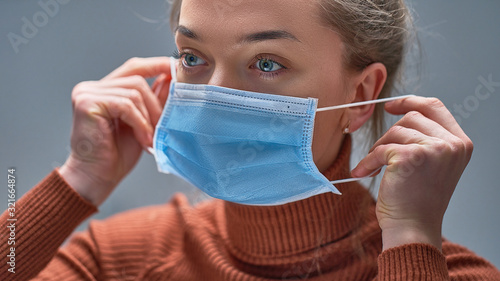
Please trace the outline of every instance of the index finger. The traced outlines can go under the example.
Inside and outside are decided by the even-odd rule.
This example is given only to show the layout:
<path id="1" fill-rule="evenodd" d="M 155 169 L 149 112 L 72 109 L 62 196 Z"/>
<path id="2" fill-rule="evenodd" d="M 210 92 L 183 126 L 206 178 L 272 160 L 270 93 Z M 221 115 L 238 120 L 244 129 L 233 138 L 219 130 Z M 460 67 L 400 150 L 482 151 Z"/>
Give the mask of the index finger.
<path id="1" fill-rule="evenodd" d="M 438 98 L 429 98 L 418 96 L 410 97 L 402 100 L 398 100 L 387 103 L 385 106 L 386 111 L 392 114 L 399 115 L 405 114 L 411 111 L 418 111 L 423 115 L 439 124 L 451 133 L 463 139 L 468 139 L 468 138 L 453 116 L 443 103 Z"/>
<path id="2" fill-rule="evenodd" d="M 148 58 L 132 58 L 127 61 L 122 65 L 103 78 L 102 80 L 105 80 L 122 77 L 126 77 L 135 75 L 139 75 L 145 78 L 155 77 L 163 73 L 170 73 L 170 61 L 169 57 L 150 57 Z"/>

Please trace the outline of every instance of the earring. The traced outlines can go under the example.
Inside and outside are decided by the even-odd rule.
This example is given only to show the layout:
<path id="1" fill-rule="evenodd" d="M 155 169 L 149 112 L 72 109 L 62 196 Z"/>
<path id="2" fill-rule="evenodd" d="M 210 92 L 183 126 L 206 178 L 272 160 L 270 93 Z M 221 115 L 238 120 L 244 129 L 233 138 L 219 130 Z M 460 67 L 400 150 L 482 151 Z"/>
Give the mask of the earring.
<path id="1" fill-rule="evenodd" d="M 350 121 L 351 123 L 350 119 L 347 124 L 344 126 L 343 130 L 343 134 L 346 135 L 350 133 Z"/>

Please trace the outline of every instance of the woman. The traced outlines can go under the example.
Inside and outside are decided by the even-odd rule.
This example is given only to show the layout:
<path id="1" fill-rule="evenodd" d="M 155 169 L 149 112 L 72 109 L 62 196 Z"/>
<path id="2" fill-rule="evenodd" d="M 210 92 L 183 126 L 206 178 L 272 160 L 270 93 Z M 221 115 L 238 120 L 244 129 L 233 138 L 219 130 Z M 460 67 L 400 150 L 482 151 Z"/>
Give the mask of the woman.
<path id="1" fill-rule="evenodd" d="M 170 69 L 176 67 L 178 81 L 193 84 L 205 84 L 261 93 L 318 99 L 318 108 L 388 97 L 398 78 L 407 39 L 408 12 L 401 1 L 251 1 L 226 2 L 197 0 L 186 0 L 173 2 L 172 22 L 179 51 L 177 65 L 171 65 L 167 58 L 132 59 L 99 81 L 78 83 L 73 92 L 74 118 L 71 155 L 63 166 L 52 173 L 18 202 L 19 214 L 27 224 L 16 234 L 18 272 L 14 275 L 2 269 L 1 280 L 26 280 L 33 277 L 40 280 L 269 280 L 277 279 L 344 280 L 500 280 L 500 275 L 492 265 L 465 249 L 441 238 L 442 219 L 455 187 L 472 154 L 472 143 L 439 100 L 417 97 L 386 103 L 385 111 L 406 116 L 377 140 L 370 152 L 350 174 L 355 177 L 366 177 L 386 165 L 377 202 L 373 200 L 366 189 L 357 183 L 338 185 L 341 196 L 329 192 L 274 206 L 245 205 L 223 200 L 213 200 L 191 207 L 183 195 L 177 195 L 165 206 L 144 208 L 119 215 L 102 222 L 93 222 L 87 232 L 75 235 L 65 248 L 57 249 L 80 222 L 94 212 L 135 164 L 143 150 L 152 146 L 154 129 L 160 118 L 169 93 Z M 375 132 L 380 109 L 375 113 L 372 105 L 316 113 L 312 152 L 315 166 L 329 181 L 349 177 L 350 133 L 356 131 L 374 115 Z M 151 90 L 145 78 L 159 76 Z M 2 253 L 10 251 L 3 243 Z"/>

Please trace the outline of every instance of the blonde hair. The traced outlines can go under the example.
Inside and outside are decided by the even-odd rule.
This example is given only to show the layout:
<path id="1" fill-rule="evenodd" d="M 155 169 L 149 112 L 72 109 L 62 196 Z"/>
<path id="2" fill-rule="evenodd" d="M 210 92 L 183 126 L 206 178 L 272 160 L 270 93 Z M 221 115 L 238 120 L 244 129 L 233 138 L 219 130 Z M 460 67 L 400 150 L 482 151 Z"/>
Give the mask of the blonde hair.
<path id="1" fill-rule="evenodd" d="M 320 14 L 321 18 L 327 26 L 338 33 L 345 45 L 344 65 L 348 70 L 361 71 L 370 64 L 377 62 L 383 63 L 387 70 L 387 80 L 378 98 L 389 97 L 398 85 L 402 84 L 402 67 L 408 44 L 414 32 L 411 15 L 403 0 L 317 0 L 321 9 Z M 384 125 L 384 115 L 383 104 L 378 104 L 371 120 L 371 143 L 380 137 L 385 130 Z"/>

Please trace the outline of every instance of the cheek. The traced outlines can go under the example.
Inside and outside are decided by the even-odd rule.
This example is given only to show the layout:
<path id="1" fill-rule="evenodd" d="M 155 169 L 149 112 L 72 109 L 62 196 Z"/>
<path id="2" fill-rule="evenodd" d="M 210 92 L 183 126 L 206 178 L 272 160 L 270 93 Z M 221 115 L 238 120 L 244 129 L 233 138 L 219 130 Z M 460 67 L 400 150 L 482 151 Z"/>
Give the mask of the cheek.
<path id="1" fill-rule="evenodd" d="M 323 170 L 329 167 L 336 157 L 343 138 L 342 129 L 348 121 L 343 109 L 326 111 L 316 113 L 312 150 L 314 160 L 319 169 Z M 342 83 L 340 77 L 326 77 L 319 85 L 316 89 L 316 98 L 318 98 L 318 108 L 336 105 L 344 104 L 348 102 L 348 96 Z"/>
<path id="2" fill-rule="evenodd" d="M 315 121 L 315 125 L 313 135 L 312 152 L 313 156 L 313 160 L 320 171 L 321 172 L 325 171 L 335 161 L 342 142 L 342 125 L 343 116 L 342 111 L 338 110 L 330 112 L 321 112 L 316 114 L 318 114 Z"/>
<path id="3" fill-rule="evenodd" d="M 318 148 L 324 146 L 323 143 L 329 143 L 332 137 L 342 126 L 343 113 L 346 110 L 341 109 L 337 110 L 318 112 L 316 114 L 313 142 Z M 318 86 L 315 89 L 315 98 L 318 98 L 318 108 L 320 108 L 347 103 L 347 96 L 345 92 L 343 84 L 340 81 L 339 77 L 325 77 L 322 81 L 317 83 Z"/>
<path id="4" fill-rule="evenodd" d="M 338 134 L 342 132 L 343 127 L 341 123 L 343 118 L 341 109 L 329 112 L 318 112 L 315 121 L 313 136 L 313 152 L 319 153 L 324 150 L 328 145 L 336 136 Z"/>

